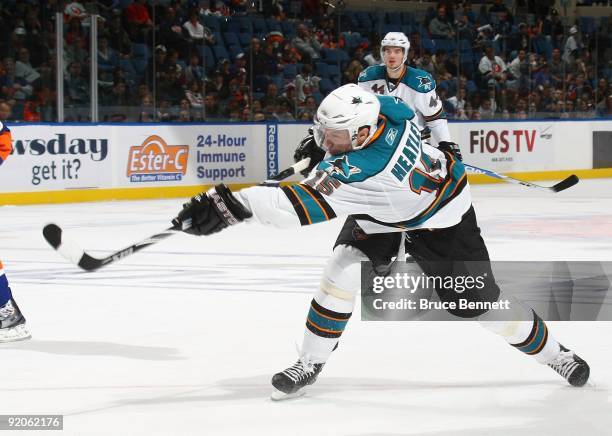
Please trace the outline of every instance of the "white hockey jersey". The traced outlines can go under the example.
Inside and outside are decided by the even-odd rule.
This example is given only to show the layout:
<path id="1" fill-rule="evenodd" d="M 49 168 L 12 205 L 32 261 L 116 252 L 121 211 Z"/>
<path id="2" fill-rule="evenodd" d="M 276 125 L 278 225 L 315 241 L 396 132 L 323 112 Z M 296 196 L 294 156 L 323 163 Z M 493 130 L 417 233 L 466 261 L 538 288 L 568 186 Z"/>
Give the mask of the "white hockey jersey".
<path id="1" fill-rule="evenodd" d="M 421 131 L 426 127 L 430 128 L 435 146 L 441 141 L 451 141 L 451 139 L 446 120 L 446 115 L 443 109 L 441 100 L 436 93 L 436 84 L 432 76 L 426 71 L 406 66 L 402 75 L 396 85 L 389 81 L 384 64 L 366 68 L 358 77 L 358 85 L 370 92 L 380 95 L 391 95 L 401 98 L 416 114 L 415 122 Z"/>
<path id="2" fill-rule="evenodd" d="M 378 96 L 381 106 L 378 128 L 371 143 L 365 148 L 327 157 L 315 167 L 307 179 L 301 182 L 280 188 L 259 186 L 241 190 L 236 195 L 253 213 L 253 219 L 261 223 L 283 227 L 312 224 L 332 219 L 341 215 L 352 215 L 366 233 L 380 233 L 425 228 L 446 228 L 459 223 L 463 214 L 470 208 L 471 198 L 464 166 L 449 153 L 445 153 L 421 141 L 419 129 L 413 121 L 415 117 L 414 112 L 398 98 L 386 96 Z"/>

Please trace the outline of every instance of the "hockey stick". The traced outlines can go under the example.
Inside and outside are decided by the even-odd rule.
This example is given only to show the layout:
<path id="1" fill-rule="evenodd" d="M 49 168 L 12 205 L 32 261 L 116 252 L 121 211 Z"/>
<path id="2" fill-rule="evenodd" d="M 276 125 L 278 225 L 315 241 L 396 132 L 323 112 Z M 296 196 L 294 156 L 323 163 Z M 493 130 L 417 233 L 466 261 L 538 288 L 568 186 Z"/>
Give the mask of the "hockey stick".
<path id="1" fill-rule="evenodd" d="M 87 271 L 94 271 L 104 266 L 131 255 L 147 247 L 163 240 L 177 233 L 182 231 L 175 227 L 171 227 L 159 233 L 150 236 L 130 246 L 102 258 L 97 258 L 90 255 L 81 248 L 73 241 L 67 238 L 64 238 L 62 229 L 57 224 L 48 224 L 43 229 L 43 234 L 46 241 L 66 259 L 74 264 Z M 268 186 L 287 178 L 307 168 L 310 162 L 310 158 L 306 158 L 298 162 L 262 184 Z"/>
<path id="2" fill-rule="evenodd" d="M 465 168 L 474 173 L 481 174 L 502 180 L 508 183 L 519 184 L 528 187 L 556 193 L 565 190 L 577 184 L 580 181 L 576 175 L 571 175 L 551 187 L 543 186 L 529 182 L 520 180 L 489 170 L 484 169 L 468 164 L 464 163 Z"/>

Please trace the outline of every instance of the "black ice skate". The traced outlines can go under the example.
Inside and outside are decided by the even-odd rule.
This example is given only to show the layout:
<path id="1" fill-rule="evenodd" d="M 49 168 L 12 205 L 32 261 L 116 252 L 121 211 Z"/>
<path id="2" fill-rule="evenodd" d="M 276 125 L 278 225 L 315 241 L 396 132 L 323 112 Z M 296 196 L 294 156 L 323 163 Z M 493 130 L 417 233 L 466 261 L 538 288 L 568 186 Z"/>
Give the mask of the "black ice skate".
<path id="1" fill-rule="evenodd" d="M 274 375 L 272 379 L 272 384 L 277 390 L 271 396 L 271 400 L 281 400 L 298 397 L 305 393 L 304 387 L 313 384 L 316 380 L 324 365 L 323 363 L 311 363 L 307 357 L 301 357 L 294 365 Z"/>
<path id="2" fill-rule="evenodd" d="M 0 307 L 0 342 L 9 342 L 29 339 L 31 336 L 25 324 L 26 321 L 15 301 L 11 298 L 4 306 Z"/>
<path id="3" fill-rule="evenodd" d="M 557 358 L 552 362 L 547 365 L 553 369 L 568 381 L 569 384 L 576 387 L 582 387 L 587 381 L 589 377 L 590 371 L 589 365 L 582 359 L 576 355 L 573 351 L 569 350 L 562 345 L 560 345 L 561 352 Z"/>

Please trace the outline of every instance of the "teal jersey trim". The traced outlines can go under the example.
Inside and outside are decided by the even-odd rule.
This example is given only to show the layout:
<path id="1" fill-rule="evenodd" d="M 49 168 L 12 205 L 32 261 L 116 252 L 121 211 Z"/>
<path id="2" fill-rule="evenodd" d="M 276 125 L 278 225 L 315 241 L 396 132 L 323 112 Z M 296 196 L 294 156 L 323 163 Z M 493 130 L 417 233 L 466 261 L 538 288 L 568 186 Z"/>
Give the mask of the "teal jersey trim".
<path id="1" fill-rule="evenodd" d="M 396 124 L 404 123 L 405 120 L 410 120 L 415 117 L 415 112 L 398 97 L 390 96 L 377 96 L 381 106 L 380 113 L 386 117 L 391 123 Z"/>
<path id="2" fill-rule="evenodd" d="M 312 224 L 313 224 L 329 220 L 330 218 L 326 217 L 326 214 L 323 208 L 312 195 L 309 194 L 303 186 L 295 184 L 291 186 L 293 190 L 300 200 L 306 210 L 307 215 L 310 219 Z"/>
<path id="3" fill-rule="evenodd" d="M 412 89 L 422 93 L 427 93 L 435 89 L 436 89 L 436 83 L 431 74 L 424 70 L 408 67 L 408 69 L 402 80 L 402 84 L 403 83 Z"/>
<path id="4" fill-rule="evenodd" d="M 376 80 L 382 80 L 386 79 L 386 67 L 383 65 L 377 65 L 375 66 L 371 66 L 362 71 L 358 77 L 358 82 L 366 82 Z"/>

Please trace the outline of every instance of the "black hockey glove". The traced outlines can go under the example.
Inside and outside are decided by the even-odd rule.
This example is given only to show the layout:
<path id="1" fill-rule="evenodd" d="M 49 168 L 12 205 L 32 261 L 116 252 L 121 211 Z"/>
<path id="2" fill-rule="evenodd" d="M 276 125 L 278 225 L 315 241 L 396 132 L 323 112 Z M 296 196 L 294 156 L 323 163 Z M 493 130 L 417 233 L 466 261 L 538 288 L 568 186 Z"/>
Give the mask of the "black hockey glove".
<path id="1" fill-rule="evenodd" d="M 440 141 L 438 145 L 438 149 L 444 152 L 449 152 L 455 156 L 459 161 L 462 161 L 462 155 L 459 147 L 457 143 L 445 141 Z"/>
<path id="2" fill-rule="evenodd" d="M 200 236 L 207 235 L 218 232 L 231 225 L 237 224 L 247 218 L 251 218 L 252 214 L 245 206 L 236 199 L 228 187 L 224 184 L 219 184 L 207 191 L 199 194 L 191 198 L 189 202 L 183 205 L 183 209 L 179 213 L 177 217 L 172 220 L 172 224 L 177 228 L 187 233 Z"/>
<path id="3" fill-rule="evenodd" d="M 294 156 L 294 161 L 298 162 L 308 157 L 311 159 L 308 167 L 300 172 L 305 177 L 307 177 L 311 170 L 320 162 L 325 158 L 325 151 L 317 145 L 313 135 L 312 129 L 309 129 L 309 136 L 304 137 L 295 151 Z"/>

